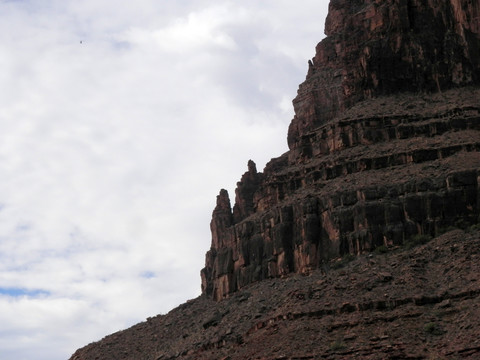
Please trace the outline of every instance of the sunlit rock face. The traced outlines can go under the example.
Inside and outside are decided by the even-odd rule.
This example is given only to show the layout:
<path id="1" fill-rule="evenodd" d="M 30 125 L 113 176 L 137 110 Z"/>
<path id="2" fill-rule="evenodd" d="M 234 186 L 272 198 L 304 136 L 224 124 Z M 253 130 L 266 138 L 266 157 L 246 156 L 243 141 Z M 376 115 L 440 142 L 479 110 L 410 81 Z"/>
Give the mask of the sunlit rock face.
<path id="1" fill-rule="evenodd" d="M 249 161 L 248 170 L 237 185 L 234 207 L 225 189 L 220 192 L 211 222 L 212 245 L 206 256 L 206 264 L 201 273 L 203 293 L 219 300 L 247 285 L 262 279 L 280 277 L 290 273 L 306 273 L 323 266 L 331 259 L 348 253 L 355 254 L 371 251 L 377 247 L 397 245 L 418 234 L 435 235 L 448 226 L 463 226 L 478 222 L 480 202 L 479 178 L 480 174 L 480 7 L 478 1 L 462 0 L 332 0 L 326 22 L 326 38 L 317 45 L 315 57 L 310 61 L 306 80 L 300 86 L 294 102 L 295 116 L 288 130 L 289 151 L 268 163 L 263 172 L 258 172 L 253 161 Z"/>

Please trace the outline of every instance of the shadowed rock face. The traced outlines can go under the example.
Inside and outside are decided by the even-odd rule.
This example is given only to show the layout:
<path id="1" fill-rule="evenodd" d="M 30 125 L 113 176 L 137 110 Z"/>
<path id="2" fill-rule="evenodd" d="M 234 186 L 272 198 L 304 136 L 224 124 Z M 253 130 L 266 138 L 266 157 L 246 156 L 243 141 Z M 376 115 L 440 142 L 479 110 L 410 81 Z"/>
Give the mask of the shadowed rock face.
<path id="1" fill-rule="evenodd" d="M 292 272 L 304 274 L 321 267 L 330 260 L 348 253 L 359 254 L 371 251 L 380 246 L 397 246 L 417 235 L 436 235 L 449 226 L 465 227 L 478 222 L 480 205 L 480 89 L 464 88 L 451 90 L 442 94 L 417 96 L 405 94 L 379 98 L 358 104 L 342 115 L 303 136 L 295 149 L 272 161 L 267 165 L 253 195 L 253 213 L 243 218 L 235 218 L 231 210 L 227 191 L 221 190 L 211 223 L 213 240 L 212 247 L 206 256 L 206 265 L 202 272 L 202 288 L 205 293 L 218 300 L 253 282 L 269 278 L 280 277 Z M 243 177 L 239 187 L 244 187 L 244 179 L 251 177 L 250 170 Z M 252 192 L 248 192 L 248 199 L 252 199 Z M 237 188 L 237 202 L 240 193 Z"/>
<path id="2" fill-rule="evenodd" d="M 331 259 L 348 253 L 359 254 L 381 246 L 398 245 L 418 234 L 434 235 L 447 226 L 475 224 L 479 219 L 480 131 L 480 7 L 478 1 L 460 0 L 333 0 L 325 23 L 327 38 L 317 45 L 315 58 L 309 62 L 308 74 L 293 102 L 296 114 L 288 131 L 289 152 L 271 161 L 260 174 L 251 160 L 247 171 L 237 185 L 235 203 L 232 212 L 227 192 L 222 189 L 211 223 L 213 241 L 202 273 L 202 291 L 215 299 L 220 299 L 251 283 L 268 278 L 280 277 L 292 272 L 307 273 L 322 266 Z"/>
<path id="3" fill-rule="evenodd" d="M 300 85 L 297 96 L 293 102 L 296 114 L 289 128 L 288 141 L 290 148 L 294 148 L 299 137 L 329 120 L 359 101 L 376 96 L 408 91 L 444 91 L 451 88 L 480 82 L 480 5 L 476 0 L 335 0 L 330 2 L 329 14 L 326 21 L 325 32 L 328 37 L 317 45 L 315 57 L 309 63 L 309 69 L 306 81 Z"/>

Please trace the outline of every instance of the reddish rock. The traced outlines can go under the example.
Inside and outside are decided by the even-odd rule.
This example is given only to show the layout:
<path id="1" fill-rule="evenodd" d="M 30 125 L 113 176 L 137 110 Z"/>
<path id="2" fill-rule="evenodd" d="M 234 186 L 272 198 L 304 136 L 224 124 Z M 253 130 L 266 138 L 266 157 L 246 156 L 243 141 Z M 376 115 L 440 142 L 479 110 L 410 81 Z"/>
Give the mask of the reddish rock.
<path id="1" fill-rule="evenodd" d="M 308 273 L 335 257 L 348 253 L 360 254 L 381 246 L 399 245 L 416 235 L 435 235 L 444 227 L 476 223 L 479 217 L 480 133 L 480 55 L 480 5 L 470 0 L 385 0 L 333 0 L 325 23 L 327 38 L 317 45 L 315 57 L 309 64 L 307 77 L 293 102 L 296 115 L 288 130 L 289 152 L 270 162 L 262 173 L 258 173 L 253 162 L 249 161 L 248 170 L 237 185 L 232 224 L 228 226 L 214 213 L 212 223 L 222 223 L 214 231 L 213 240 L 202 275 L 203 288 L 206 294 L 220 299 L 255 281 L 285 275 L 291 272 Z M 468 179 L 460 185 L 456 178 Z M 221 236 L 223 246 L 215 246 Z"/>
<path id="2" fill-rule="evenodd" d="M 384 1 L 364 0 L 332 0 L 325 26 L 326 38 L 317 45 L 315 57 L 309 63 L 309 71 L 305 82 L 300 85 L 297 96 L 294 101 L 295 116 L 289 128 L 288 141 L 290 148 L 295 148 L 297 142 L 302 135 L 331 119 L 359 101 L 377 96 L 407 91 L 420 92 L 445 91 L 449 88 L 480 83 L 480 4 L 473 0 L 388 0 Z"/>
<path id="3" fill-rule="evenodd" d="M 235 222 L 239 222 L 255 212 L 253 199 L 254 195 L 258 188 L 262 180 L 262 174 L 257 172 L 256 165 L 252 160 L 249 160 L 248 165 L 248 171 L 242 176 L 241 181 L 237 183 L 235 203 L 233 210 L 233 214 Z"/>
<path id="4" fill-rule="evenodd" d="M 305 274 L 322 267 L 332 258 L 348 254 L 359 254 L 371 251 L 380 246 L 397 246 L 419 235 L 433 236 L 450 226 L 467 226 L 478 222 L 480 213 L 480 103 L 480 89 L 461 88 L 434 95 L 398 95 L 370 100 L 355 105 L 350 110 L 303 136 L 295 149 L 268 164 L 249 196 L 253 203 L 250 208 L 254 210 L 248 217 L 234 217 L 232 224 L 222 221 L 224 214 L 214 211 L 212 224 L 222 224 L 212 229 L 213 240 L 202 275 L 203 288 L 207 295 L 220 299 L 253 282 L 294 272 Z M 251 177 L 250 170 L 242 178 L 241 186 Z M 218 238 L 222 238 L 222 246 L 216 246 Z"/>
<path id="5" fill-rule="evenodd" d="M 234 224 L 231 205 L 227 190 L 222 189 L 217 197 L 217 205 L 213 212 L 210 225 L 212 236 L 212 246 L 210 251 L 206 255 L 206 267 L 201 271 L 202 289 L 202 293 L 213 293 L 213 283 L 209 279 L 218 277 L 225 273 L 226 274 L 232 272 L 230 249 L 233 239 L 229 238 L 225 229 L 229 228 Z M 223 291 L 231 291 L 230 286 Z"/>
<path id="6" fill-rule="evenodd" d="M 270 279 L 255 283 L 217 303 L 204 295 L 181 305 L 167 314 L 153 317 L 126 330 L 112 334 L 75 352 L 70 360 L 165 360 L 169 359 L 196 360 L 226 359 L 235 360 L 263 359 L 267 360 L 322 359 L 425 359 L 466 359 L 475 360 L 480 358 L 480 328 L 477 323 L 480 315 L 480 231 L 471 229 L 467 232 L 458 230 L 447 233 L 413 249 L 391 248 L 384 254 L 373 253 L 352 259 L 346 258 L 326 264 L 323 270 L 312 271 L 309 276 L 293 275 L 280 279 Z"/>

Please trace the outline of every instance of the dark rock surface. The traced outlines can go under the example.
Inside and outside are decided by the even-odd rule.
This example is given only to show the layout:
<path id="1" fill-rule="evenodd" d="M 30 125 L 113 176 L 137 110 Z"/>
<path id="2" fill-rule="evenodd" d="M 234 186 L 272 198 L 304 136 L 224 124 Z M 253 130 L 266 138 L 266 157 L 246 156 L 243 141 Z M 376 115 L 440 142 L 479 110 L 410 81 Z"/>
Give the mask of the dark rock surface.
<path id="1" fill-rule="evenodd" d="M 317 45 L 315 58 L 310 61 L 307 77 L 293 102 L 295 114 L 288 131 L 289 152 L 271 161 L 261 174 L 257 172 L 252 160 L 237 187 L 232 224 L 216 220 L 216 209 L 212 222 L 214 238 L 223 238 L 221 247 L 213 240 L 202 274 L 202 289 L 217 300 L 253 282 L 294 272 L 305 273 L 317 268 L 333 257 L 348 253 L 359 254 L 383 245 L 400 244 L 416 234 L 436 235 L 441 228 L 461 223 L 466 226 L 479 220 L 480 130 L 480 2 L 468 0 L 331 0 L 325 28 L 327 37 Z"/>
<path id="2" fill-rule="evenodd" d="M 331 0 L 325 28 L 326 38 L 317 45 L 315 57 L 311 60 L 306 81 L 299 86 L 298 95 L 293 102 L 296 115 L 289 128 L 288 139 L 290 148 L 295 148 L 297 140 L 303 135 L 336 116 L 360 100 L 407 91 L 442 91 L 456 87 L 480 82 L 480 3 L 476 0 Z"/>
<path id="3" fill-rule="evenodd" d="M 70 360 L 129 360 L 206 359 L 240 360 L 261 359 L 265 360 L 322 359 L 480 359 L 480 328 L 477 323 L 480 316 L 480 231 L 472 228 L 468 231 L 454 230 L 417 247 L 394 247 L 352 258 L 346 257 L 333 260 L 322 269 L 313 271 L 307 276 L 293 274 L 282 279 L 270 279 L 249 285 L 228 298 L 217 302 L 204 295 L 182 305 L 165 315 L 155 316 L 129 329 L 108 336 L 77 351 Z"/>
<path id="4" fill-rule="evenodd" d="M 341 115 L 302 136 L 294 149 L 267 164 L 262 176 L 250 170 L 244 175 L 237 191 L 236 201 L 241 204 L 249 203 L 247 217 L 235 217 L 223 203 L 230 202 L 226 198 L 214 211 L 212 222 L 213 241 L 211 250 L 207 254 L 205 268 L 202 272 L 203 289 L 210 296 L 220 299 L 255 281 L 282 276 L 292 272 L 307 273 L 320 267 L 334 257 L 368 252 L 380 246 L 400 245 L 417 234 L 434 236 L 448 226 L 467 226 L 477 223 L 480 215 L 480 189 L 478 180 L 480 175 L 480 88 L 467 87 L 434 94 L 399 94 L 360 102 Z M 255 184 L 244 190 L 254 173 Z M 228 195 L 222 190 L 222 199 Z"/>

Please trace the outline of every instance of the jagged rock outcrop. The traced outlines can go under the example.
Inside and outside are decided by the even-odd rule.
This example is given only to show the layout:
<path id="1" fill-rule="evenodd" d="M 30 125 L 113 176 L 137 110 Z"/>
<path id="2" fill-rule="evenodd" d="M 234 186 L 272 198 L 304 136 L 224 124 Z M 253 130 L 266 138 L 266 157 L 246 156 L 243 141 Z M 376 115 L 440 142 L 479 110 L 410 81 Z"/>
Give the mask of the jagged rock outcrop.
<path id="1" fill-rule="evenodd" d="M 479 221 L 480 197 L 479 179 L 480 170 L 480 7 L 478 2 L 467 0 L 385 0 L 332 0 L 326 24 L 326 38 L 317 47 L 316 57 L 310 62 L 306 80 L 300 87 L 294 105 L 296 115 L 290 126 L 288 135 L 289 151 L 268 163 L 262 174 L 258 173 L 252 160 L 237 187 L 233 212 L 227 210 L 228 194 L 223 189 L 212 219 L 212 247 L 206 256 L 206 265 L 202 272 L 202 290 L 208 295 L 220 299 L 255 281 L 283 276 L 291 272 L 308 273 L 334 258 L 348 253 L 359 254 L 381 246 L 395 246 L 418 234 L 436 235 L 449 225 L 466 226 Z"/>
<path id="2" fill-rule="evenodd" d="M 254 194 L 256 193 L 263 178 L 262 173 L 257 173 L 256 164 L 251 160 L 248 161 L 248 171 L 242 176 L 241 181 L 237 183 L 235 203 L 233 210 L 233 214 L 234 222 L 237 223 L 241 221 L 255 212 L 254 205 Z"/>
<path id="3" fill-rule="evenodd" d="M 253 282 L 294 272 L 307 273 L 331 259 L 348 253 L 357 254 L 370 251 L 377 247 L 398 245 L 418 234 L 436 235 L 448 226 L 467 226 L 478 222 L 480 205 L 479 179 L 480 175 L 480 90 L 471 88 L 434 95 L 424 95 L 422 100 L 415 95 L 405 95 L 378 99 L 359 106 L 303 137 L 301 151 L 293 151 L 269 163 L 265 169 L 262 182 L 254 196 L 254 213 L 239 222 L 227 222 L 218 219 L 216 214 L 221 214 L 220 219 L 233 217 L 227 206 L 217 205 L 212 221 L 213 239 L 221 238 L 222 246 L 215 246 L 221 241 L 215 240 L 206 257 L 206 266 L 202 273 L 203 290 L 217 300 Z M 222 189 L 222 201 L 228 203 L 227 192 Z M 382 108 L 388 109 L 388 113 L 378 112 Z M 403 110 L 404 105 L 410 107 L 409 112 Z"/>

